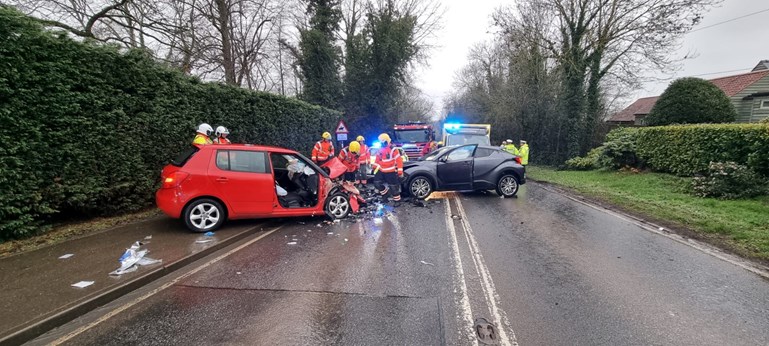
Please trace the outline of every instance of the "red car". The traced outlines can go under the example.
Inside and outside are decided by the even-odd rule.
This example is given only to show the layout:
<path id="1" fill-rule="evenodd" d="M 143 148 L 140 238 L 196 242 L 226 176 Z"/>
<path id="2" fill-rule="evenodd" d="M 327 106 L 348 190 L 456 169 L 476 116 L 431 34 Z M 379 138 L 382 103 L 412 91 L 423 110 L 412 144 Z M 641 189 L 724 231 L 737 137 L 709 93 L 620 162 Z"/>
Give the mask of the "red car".
<path id="1" fill-rule="evenodd" d="M 162 186 L 156 191 L 156 203 L 163 212 L 173 218 L 181 218 L 189 229 L 196 232 L 216 231 L 227 219 L 237 219 L 329 215 L 333 218 L 344 218 L 351 212 L 350 198 L 331 180 L 342 174 L 344 168 L 329 167 L 330 173 L 316 165 L 296 151 L 275 147 L 241 144 L 215 145 L 192 146 L 163 169 L 161 175 Z"/>

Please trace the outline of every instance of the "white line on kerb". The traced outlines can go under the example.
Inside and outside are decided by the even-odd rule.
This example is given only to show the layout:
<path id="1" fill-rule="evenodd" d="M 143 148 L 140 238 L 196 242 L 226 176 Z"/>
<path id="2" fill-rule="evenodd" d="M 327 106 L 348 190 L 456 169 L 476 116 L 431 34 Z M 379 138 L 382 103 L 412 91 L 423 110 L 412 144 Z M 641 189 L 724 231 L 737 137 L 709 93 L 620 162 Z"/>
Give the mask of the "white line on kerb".
<path id="1" fill-rule="evenodd" d="M 271 234 L 284 226 L 278 226 L 255 238 L 227 252 L 196 268 L 149 292 L 113 310 L 96 320 L 50 343 L 49 345 L 59 345 L 94 327 L 99 324 L 109 319 L 156 294 L 161 291 L 223 259 L 238 251 Z"/>
<path id="2" fill-rule="evenodd" d="M 505 312 L 500 306 L 500 298 L 497 292 L 489 271 L 484 261 L 479 247 L 475 238 L 466 213 L 459 198 L 455 196 L 454 198 L 464 231 L 463 232 L 470 247 L 470 250 L 476 270 L 481 278 L 481 286 L 485 296 L 486 302 L 490 309 L 493 319 L 499 326 L 498 331 L 500 338 L 500 344 L 504 346 L 511 346 L 518 345 L 515 334 Z M 508 330 L 510 334 L 508 337 Z"/>
<path id="3" fill-rule="evenodd" d="M 468 291 L 463 268 L 453 220 L 451 216 L 450 199 L 445 199 L 446 219 L 446 224 L 449 232 L 453 254 L 455 272 L 459 282 L 461 283 L 458 288 L 461 293 L 460 303 L 462 310 L 462 314 L 461 319 L 464 320 L 464 325 L 469 327 L 474 325 L 472 311 L 467 291 Z M 473 334 L 463 333 L 461 334 L 466 337 L 469 336 L 466 341 L 473 345 L 478 345 L 478 341 Z"/>

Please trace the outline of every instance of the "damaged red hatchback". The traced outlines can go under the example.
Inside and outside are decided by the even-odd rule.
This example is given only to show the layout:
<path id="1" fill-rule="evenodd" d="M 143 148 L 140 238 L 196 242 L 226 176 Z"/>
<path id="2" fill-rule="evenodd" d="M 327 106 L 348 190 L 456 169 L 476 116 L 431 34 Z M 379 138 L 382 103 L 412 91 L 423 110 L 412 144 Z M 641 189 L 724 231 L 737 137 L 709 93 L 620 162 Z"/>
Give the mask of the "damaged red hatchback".
<path id="1" fill-rule="evenodd" d="M 275 147 L 244 144 L 214 145 L 192 146 L 163 169 L 161 175 L 161 186 L 156 193 L 156 203 L 163 212 L 173 218 L 181 218 L 189 229 L 196 232 L 216 231 L 227 219 L 239 219 L 327 215 L 333 218 L 345 218 L 353 208 L 349 196 L 332 180 L 344 173 L 344 168 L 332 165 L 326 170 L 322 169 L 296 151 Z"/>

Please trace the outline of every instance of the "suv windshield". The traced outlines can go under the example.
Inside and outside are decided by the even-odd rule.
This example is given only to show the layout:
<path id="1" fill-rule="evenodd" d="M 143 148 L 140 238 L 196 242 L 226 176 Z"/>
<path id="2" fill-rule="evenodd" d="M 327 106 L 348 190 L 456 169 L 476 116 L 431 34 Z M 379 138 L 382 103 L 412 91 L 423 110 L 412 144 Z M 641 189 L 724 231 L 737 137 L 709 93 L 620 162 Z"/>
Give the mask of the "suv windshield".
<path id="1" fill-rule="evenodd" d="M 474 144 L 487 146 L 490 145 L 489 138 L 484 135 L 462 134 L 453 134 L 448 137 L 446 145 L 449 146 Z"/>
<path id="2" fill-rule="evenodd" d="M 429 138 L 429 131 L 424 129 L 418 129 L 414 130 L 398 130 L 394 131 L 394 141 L 400 143 L 407 143 L 426 142 Z"/>
<path id="3" fill-rule="evenodd" d="M 430 161 L 434 161 L 448 150 L 452 148 L 446 147 L 437 150 L 435 150 L 430 153 L 422 158 L 422 160 Z"/>
<path id="4" fill-rule="evenodd" d="M 184 166 L 189 159 L 196 153 L 200 150 L 199 148 L 193 145 L 189 147 L 180 154 L 175 159 L 171 161 L 171 164 L 175 166 L 180 167 Z"/>

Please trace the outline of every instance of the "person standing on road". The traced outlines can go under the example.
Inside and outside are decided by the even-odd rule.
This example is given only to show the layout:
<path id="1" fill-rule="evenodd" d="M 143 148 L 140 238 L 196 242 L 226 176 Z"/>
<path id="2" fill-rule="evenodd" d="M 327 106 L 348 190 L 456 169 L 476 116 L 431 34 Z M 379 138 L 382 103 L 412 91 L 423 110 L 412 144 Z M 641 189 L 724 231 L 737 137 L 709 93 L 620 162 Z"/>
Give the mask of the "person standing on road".
<path id="1" fill-rule="evenodd" d="M 524 166 L 528 165 L 529 155 L 529 147 L 526 141 L 524 140 L 520 140 L 520 149 L 518 150 L 518 154 L 521 158 L 521 164 Z"/>
<path id="2" fill-rule="evenodd" d="M 328 161 L 330 159 L 334 157 L 334 147 L 331 141 L 331 134 L 328 132 L 324 132 L 322 135 L 322 139 L 316 143 L 312 151 L 312 159 L 316 164 L 321 165 Z"/>
<path id="3" fill-rule="evenodd" d="M 377 190 L 385 199 L 389 192 L 393 195 L 392 199 L 397 207 L 401 199 L 400 179 L 403 175 L 403 160 L 398 149 L 392 146 L 390 138 L 388 134 L 384 133 L 379 136 L 379 142 L 384 145 L 377 154 L 374 165 L 375 173 L 375 184 Z"/>
<path id="4" fill-rule="evenodd" d="M 519 155 L 518 150 L 513 143 L 514 142 L 510 139 L 507 139 L 502 149 L 514 155 Z"/>
<path id="5" fill-rule="evenodd" d="M 423 148 L 421 152 L 421 157 L 424 157 L 437 148 L 437 142 L 435 142 L 434 137 L 433 139 L 431 135 L 430 139 Z"/>
<path id="6" fill-rule="evenodd" d="M 352 141 L 348 147 L 343 148 L 340 152 L 338 156 L 339 160 L 348 168 L 344 175 L 343 180 L 350 182 L 356 182 L 356 173 L 359 169 L 360 161 L 359 163 L 360 144 L 356 141 Z"/>
<path id="7" fill-rule="evenodd" d="M 205 145 L 214 144 L 210 137 L 214 131 L 210 125 L 206 123 L 203 123 L 198 126 L 197 132 L 196 130 L 196 135 L 193 141 L 193 144 L 198 145 Z"/>
<path id="8" fill-rule="evenodd" d="M 362 185 L 364 188 L 367 183 L 367 180 L 369 168 L 370 154 L 369 149 L 365 143 L 365 138 L 362 136 L 358 136 L 356 139 L 360 146 L 359 160 L 359 164 L 358 177 L 356 183 Z"/>
<path id="9" fill-rule="evenodd" d="M 229 135 L 229 131 L 226 127 L 222 126 L 218 126 L 216 129 L 215 133 L 215 137 L 213 141 L 214 144 L 231 144 L 231 141 L 226 137 Z"/>

